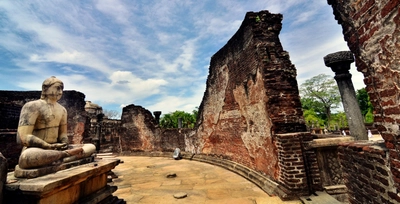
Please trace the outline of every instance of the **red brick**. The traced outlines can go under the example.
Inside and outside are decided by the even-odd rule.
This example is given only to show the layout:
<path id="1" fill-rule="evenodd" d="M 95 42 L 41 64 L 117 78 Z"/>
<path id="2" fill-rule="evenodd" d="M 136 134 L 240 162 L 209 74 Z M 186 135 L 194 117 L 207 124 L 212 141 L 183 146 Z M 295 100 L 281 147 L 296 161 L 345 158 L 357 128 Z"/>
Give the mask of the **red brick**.
<path id="1" fill-rule="evenodd" d="M 381 13 L 381 18 L 385 18 L 388 14 L 394 10 L 394 8 L 398 7 L 399 6 L 399 2 L 396 0 L 389 0 L 386 5 L 382 8 Z"/>

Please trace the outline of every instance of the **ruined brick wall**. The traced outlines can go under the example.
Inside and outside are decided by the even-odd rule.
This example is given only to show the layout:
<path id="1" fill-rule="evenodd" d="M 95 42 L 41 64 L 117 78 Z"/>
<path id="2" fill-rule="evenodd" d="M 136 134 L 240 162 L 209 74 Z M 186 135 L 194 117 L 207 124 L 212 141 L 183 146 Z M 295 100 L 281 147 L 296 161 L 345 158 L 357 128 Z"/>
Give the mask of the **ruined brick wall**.
<path id="1" fill-rule="evenodd" d="M 160 139 L 159 134 L 157 134 L 156 122 L 150 111 L 140 106 L 132 105 L 127 106 L 123 108 L 121 119 L 121 124 L 120 143 L 122 152 L 148 151 L 160 151 Z"/>
<path id="2" fill-rule="evenodd" d="M 140 106 L 137 106 L 132 104 L 123 108 L 121 120 L 121 126 L 119 131 L 120 149 L 120 153 L 127 154 L 134 152 L 151 152 L 155 151 L 172 152 L 176 148 L 180 148 L 182 151 L 185 150 L 186 141 L 186 137 L 193 134 L 193 129 L 181 128 L 176 128 L 170 129 L 160 128 L 155 119 L 150 111 Z"/>
<path id="3" fill-rule="evenodd" d="M 237 32 L 222 49 L 217 52 L 211 59 L 206 91 L 199 109 L 199 117 L 196 134 L 188 138 L 188 144 L 186 150 L 198 153 L 213 155 L 240 163 L 264 174 L 275 180 L 279 179 L 280 169 L 278 161 L 278 150 L 275 144 L 274 134 L 278 134 L 307 131 L 303 119 L 296 78 L 296 69 L 289 59 L 288 53 L 283 50 L 278 36 L 281 29 L 282 14 L 272 14 L 267 11 L 256 13 L 250 12 L 246 14 L 244 21 Z"/>
<path id="4" fill-rule="evenodd" d="M 348 198 L 350 203 L 356 204 L 373 203 L 400 203 L 396 188 L 393 184 L 394 182 L 389 166 L 389 152 L 387 148 L 385 148 L 383 143 L 379 144 L 375 144 L 359 142 L 353 142 L 349 143 L 346 143 L 339 147 L 339 156 L 343 171 L 343 175 L 348 191 L 349 196 Z"/>
<path id="5" fill-rule="evenodd" d="M 179 148 L 181 151 L 185 150 L 185 137 L 193 132 L 193 129 L 184 128 L 180 129 L 176 128 L 172 128 L 164 129 L 165 128 L 161 129 L 161 147 L 162 151 L 170 151 L 170 152 L 175 150 L 175 148 Z"/>
<path id="6" fill-rule="evenodd" d="M 120 136 L 119 135 L 121 131 L 121 122 L 120 120 L 110 119 L 105 119 L 102 121 L 101 128 L 101 149 L 100 147 L 101 152 L 121 152 L 120 146 L 119 144 L 120 140 Z M 93 133 L 95 134 L 95 130 Z"/>
<path id="7" fill-rule="evenodd" d="M 335 17 L 343 29 L 344 36 L 351 51 L 355 54 L 355 58 L 357 69 L 364 74 L 366 87 L 375 111 L 374 117 L 375 125 L 382 135 L 390 154 L 390 165 L 391 171 L 394 177 L 395 185 L 400 193 L 400 129 L 399 125 L 400 121 L 400 110 L 399 106 L 400 100 L 400 78 L 399 74 L 400 60 L 400 1 L 386 0 L 379 1 L 369 0 L 328 0 L 328 3 L 332 6 Z"/>

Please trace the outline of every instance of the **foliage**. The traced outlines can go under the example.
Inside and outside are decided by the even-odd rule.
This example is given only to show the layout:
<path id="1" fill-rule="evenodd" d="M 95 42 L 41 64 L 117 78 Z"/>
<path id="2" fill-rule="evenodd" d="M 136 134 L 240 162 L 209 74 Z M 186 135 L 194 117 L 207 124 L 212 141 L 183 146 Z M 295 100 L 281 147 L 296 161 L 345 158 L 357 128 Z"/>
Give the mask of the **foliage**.
<path id="1" fill-rule="evenodd" d="M 303 115 L 306 122 L 307 126 L 312 127 L 321 127 L 319 126 L 323 125 L 323 121 L 320 117 L 318 117 L 317 113 L 312 109 L 308 109 L 303 112 Z M 321 123 L 322 121 L 322 124 L 319 123 Z"/>
<path id="2" fill-rule="evenodd" d="M 365 119 L 365 122 L 368 123 L 372 123 L 373 121 L 373 106 L 371 102 L 368 94 L 365 88 L 364 88 L 357 90 L 356 95 L 360 108 L 362 114 Z"/>
<path id="3" fill-rule="evenodd" d="M 336 128 L 340 129 L 344 127 L 348 127 L 348 123 L 347 118 L 345 112 L 341 111 L 333 114 L 332 113 L 331 124 L 334 126 L 330 128 L 336 129 Z"/>
<path id="4" fill-rule="evenodd" d="M 331 110 L 338 107 L 341 101 L 341 99 L 338 87 L 335 81 L 331 76 L 324 74 L 319 75 L 315 76 L 310 79 L 306 80 L 301 86 L 300 92 L 302 96 L 302 101 L 303 109 L 308 110 L 314 110 L 320 118 L 326 118 L 325 122 L 329 129 L 330 126 L 331 114 Z"/>
<path id="5" fill-rule="evenodd" d="M 192 113 L 188 113 L 183 111 L 180 111 L 178 110 L 172 113 L 164 114 L 160 119 L 160 126 L 164 128 L 178 128 L 178 118 L 181 118 L 182 120 L 182 128 L 193 128 L 196 122 L 198 113 L 198 109 L 194 110 L 193 109 Z"/>

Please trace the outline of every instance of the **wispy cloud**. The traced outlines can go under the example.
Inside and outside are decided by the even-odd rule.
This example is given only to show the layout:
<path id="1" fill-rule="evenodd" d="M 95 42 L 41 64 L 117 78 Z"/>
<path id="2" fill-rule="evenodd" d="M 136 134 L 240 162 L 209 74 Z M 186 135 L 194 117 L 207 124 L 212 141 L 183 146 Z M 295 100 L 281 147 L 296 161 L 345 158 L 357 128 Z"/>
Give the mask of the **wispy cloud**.
<path id="1" fill-rule="evenodd" d="M 24 1 L 0 1 L 0 66 L 2 70 L 0 89 L 27 90 L 40 89 L 42 81 L 48 77 L 54 75 L 63 80 L 67 90 L 77 90 L 84 93 L 87 99 L 101 105 L 106 109 L 114 109 L 121 110 L 121 105 L 134 104 L 141 105 L 151 110 L 160 110 L 166 113 L 178 110 L 191 111 L 200 104 L 204 92 L 210 57 L 224 45 L 238 29 L 247 11 L 269 10 L 274 13 L 284 14 L 283 29 L 280 36 L 284 49 L 288 51 L 292 61 L 298 69 L 299 83 L 319 72 L 333 73 L 323 65 L 322 56 L 346 48 L 340 29 L 333 17 L 331 9 L 326 3 L 318 0 L 273 0 L 269 1 L 257 0 L 249 2 L 240 0 L 224 1 L 165 0 L 153 1 L 140 0 L 136 1 L 106 0 L 82 1 L 49 1 L 33 0 L 28 2 Z"/>

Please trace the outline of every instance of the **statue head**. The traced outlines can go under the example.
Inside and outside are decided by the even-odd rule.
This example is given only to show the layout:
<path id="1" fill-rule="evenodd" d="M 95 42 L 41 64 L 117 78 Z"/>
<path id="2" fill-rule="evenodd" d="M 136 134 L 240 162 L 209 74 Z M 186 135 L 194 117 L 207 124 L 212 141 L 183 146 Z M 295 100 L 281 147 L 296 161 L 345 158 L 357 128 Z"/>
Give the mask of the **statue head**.
<path id="1" fill-rule="evenodd" d="M 51 77 L 45 80 L 44 81 L 42 84 L 42 88 L 41 99 L 46 99 L 50 97 L 55 97 L 56 100 L 58 100 L 61 98 L 63 89 L 64 87 L 63 82 L 54 76 Z M 55 88 L 51 88 L 54 87 L 55 85 Z"/>

